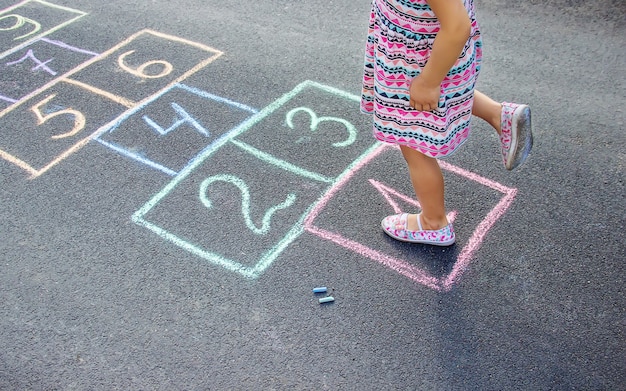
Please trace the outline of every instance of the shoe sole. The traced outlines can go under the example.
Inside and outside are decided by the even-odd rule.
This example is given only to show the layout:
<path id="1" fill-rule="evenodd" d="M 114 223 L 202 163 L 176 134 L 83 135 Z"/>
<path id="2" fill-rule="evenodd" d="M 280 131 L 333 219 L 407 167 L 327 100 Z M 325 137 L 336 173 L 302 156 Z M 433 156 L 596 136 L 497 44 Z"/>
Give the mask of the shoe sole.
<path id="1" fill-rule="evenodd" d="M 514 112 L 512 121 L 511 144 L 505 166 L 507 170 L 512 170 L 525 162 L 529 155 L 533 145 L 532 125 L 530 108 L 526 105 L 520 105 Z M 519 145 L 521 141 L 524 145 Z"/>
<path id="2" fill-rule="evenodd" d="M 383 223 L 381 221 L 381 226 L 384 232 L 390 237 L 396 240 L 407 243 L 420 244 L 425 244 L 437 246 L 449 246 L 455 243 L 455 238 L 452 239 L 444 242 L 421 241 L 407 239 L 399 237 L 394 235 L 386 229 Z"/>

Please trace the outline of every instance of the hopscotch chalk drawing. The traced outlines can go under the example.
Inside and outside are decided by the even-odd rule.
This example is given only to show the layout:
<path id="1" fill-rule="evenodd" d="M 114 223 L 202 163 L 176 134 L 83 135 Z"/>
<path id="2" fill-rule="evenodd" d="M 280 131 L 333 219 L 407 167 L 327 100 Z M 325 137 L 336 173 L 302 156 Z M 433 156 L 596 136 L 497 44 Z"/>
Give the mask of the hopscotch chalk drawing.
<path id="1" fill-rule="evenodd" d="M 36 178 L 85 145 L 94 138 L 117 125 L 130 109 L 141 107 L 158 95 L 171 88 L 220 57 L 222 52 L 205 45 L 149 30 L 142 30 L 107 51 L 88 60 L 19 98 L 11 98 L 9 93 L 0 90 L 0 94 L 10 105 L 0 112 L 0 119 L 10 123 L 20 123 L 20 132 L 3 132 L 0 136 L 0 157 L 18 166 L 30 174 L 31 178 Z M 52 70 L 48 63 L 39 59 L 31 48 L 24 53 L 17 52 L 17 60 L 7 61 L 6 67 L 15 67 L 26 62 L 37 65 L 23 70 L 29 72 Z M 48 44 L 72 50 L 70 46 L 47 40 Z M 89 51 L 74 50 L 87 56 Z M 31 119 L 25 123 L 20 118 Z M 31 134 L 27 139 L 23 134 Z M 98 107 L 97 113 L 92 109 Z"/>
<path id="2" fill-rule="evenodd" d="M 382 198 L 386 203 L 380 215 L 401 211 L 397 199 L 416 209 L 420 207 L 413 197 L 391 187 L 371 166 L 394 148 L 372 141 L 368 127 L 343 118 L 348 113 L 358 113 L 360 97 L 335 88 L 307 80 L 260 111 L 229 99 L 187 85 L 182 82 L 220 57 L 222 52 L 202 44 L 151 30 L 139 31 L 103 53 L 82 49 L 47 37 L 84 16 L 84 12 L 39 0 L 25 0 L 0 11 L 0 65 L 4 74 L 0 87 L 0 118 L 6 129 L 0 133 L 0 157 L 37 178 L 91 141 L 170 177 L 168 184 L 133 214 L 132 221 L 199 258 L 251 279 L 260 277 L 295 240 L 306 232 L 339 245 L 431 289 L 448 291 L 466 268 L 490 229 L 512 204 L 517 191 L 442 161 L 441 168 L 462 180 L 500 195 L 459 251 L 449 273 L 437 277 L 414 262 L 361 242 L 376 242 L 381 237 L 357 238 L 344 227 L 328 226 L 322 215 L 334 205 L 345 212 L 351 210 L 350 196 L 340 197 L 357 175 L 365 176 L 370 199 Z M 449 213 L 450 222 L 455 220 L 462 209 Z"/>
<path id="3" fill-rule="evenodd" d="M 366 156 L 373 148 L 371 139 L 363 135 L 359 138 L 354 125 L 337 115 L 355 103 L 355 96 L 330 87 L 307 81 L 217 139 L 186 167 L 162 190 L 133 215 L 133 221 L 151 230 L 161 237 L 210 262 L 252 279 L 259 277 L 295 239 L 304 232 L 304 220 L 316 203 L 337 179 L 349 172 L 354 163 Z M 334 102 L 335 113 L 320 115 L 314 108 L 302 106 L 304 102 L 321 101 Z M 185 201 L 185 225 L 171 219 L 172 211 Z M 314 161 L 325 153 L 339 163 L 320 168 Z M 283 136 L 292 141 L 277 147 L 272 141 L 278 129 L 282 129 Z M 280 184 L 278 194 L 274 188 L 267 186 L 267 181 Z M 208 230 L 204 232 L 188 228 L 200 225 Z M 304 142 L 309 153 L 308 158 L 301 153 Z M 342 152 L 333 154 L 333 149 Z"/>
<path id="4" fill-rule="evenodd" d="M 468 182 L 494 191 L 500 194 L 500 198 L 486 215 L 478 224 L 472 233 L 468 241 L 463 245 L 456 258 L 450 272 L 442 276 L 435 276 L 424 268 L 415 264 L 412 259 L 404 259 L 384 253 L 369 244 L 362 243 L 360 239 L 352 239 L 341 232 L 323 227 L 316 224 L 316 220 L 330 201 L 340 192 L 356 174 L 374 160 L 381 157 L 394 148 L 388 145 L 381 145 L 369 155 L 358 163 L 351 172 L 339 181 L 330 189 L 307 217 L 305 221 L 305 227 L 307 231 L 326 239 L 375 261 L 418 283 L 439 291 L 449 291 L 465 270 L 484 240 L 488 232 L 511 205 L 517 193 L 516 189 L 510 188 L 448 163 L 441 161 L 439 163 L 443 170 L 455 175 Z M 419 203 L 410 197 L 395 190 L 374 179 L 369 179 L 371 186 L 376 189 L 388 203 L 390 207 L 388 214 L 402 212 L 394 198 L 398 198 L 419 209 Z M 453 222 L 457 217 L 457 211 L 453 211 L 448 214 L 449 221 Z"/>
<path id="5" fill-rule="evenodd" d="M 147 100 L 124 113 L 105 130 L 94 137 L 96 141 L 125 156 L 171 176 L 177 175 L 206 149 L 211 149 L 213 143 L 218 141 L 230 130 L 258 111 L 247 106 L 183 84 L 178 83 L 152 96 Z M 201 106 L 201 110 L 191 108 Z M 142 145 L 136 140 L 144 140 Z M 185 148 L 177 150 L 178 145 Z"/>
<path id="6" fill-rule="evenodd" d="M 69 25 L 87 14 L 81 11 L 40 0 L 25 0 L 7 8 L 0 10 L 0 60 L 15 52 L 20 50 L 27 46 L 36 40 L 52 33 Z"/>
<path id="7" fill-rule="evenodd" d="M 257 278 L 272 265 L 282 252 L 302 234 L 308 232 L 373 260 L 418 283 L 439 291 L 449 290 L 467 267 L 489 230 L 510 206 L 516 194 L 515 190 L 444 162 L 440 163 L 443 169 L 470 182 L 501 194 L 500 198 L 475 229 L 469 240 L 460 251 L 450 273 L 441 277 L 434 276 L 410 261 L 385 254 L 335 231 L 320 226 L 316 221 L 332 199 L 361 171 L 392 147 L 372 142 L 368 132 L 358 132 L 353 124 L 335 114 L 351 109 L 358 112 L 359 97 L 318 83 L 307 81 L 216 140 L 185 168 L 162 190 L 133 215 L 133 221 L 180 247 L 212 263 L 252 279 Z M 416 201 L 375 179 L 369 179 L 372 189 L 384 198 L 394 212 L 400 212 L 395 197 L 419 208 Z M 300 104 L 325 101 L 328 107 L 335 107 L 336 112 L 328 114 Z M 185 224 L 171 218 L 172 212 L 182 203 L 186 204 Z M 279 145 L 271 141 L 281 127 L 293 142 Z M 333 139 L 329 142 L 328 135 L 315 137 L 325 126 L 331 126 Z M 321 157 L 333 161 L 331 165 L 321 168 L 313 163 Z M 275 187 L 266 186 L 268 181 L 280 184 L 281 192 L 275 194 Z M 453 222 L 458 212 L 453 210 L 448 217 Z M 205 226 L 207 231 L 194 230 L 190 227 Z M 348 195 L 343 204 L 349 210 L 350 201 Z"/>

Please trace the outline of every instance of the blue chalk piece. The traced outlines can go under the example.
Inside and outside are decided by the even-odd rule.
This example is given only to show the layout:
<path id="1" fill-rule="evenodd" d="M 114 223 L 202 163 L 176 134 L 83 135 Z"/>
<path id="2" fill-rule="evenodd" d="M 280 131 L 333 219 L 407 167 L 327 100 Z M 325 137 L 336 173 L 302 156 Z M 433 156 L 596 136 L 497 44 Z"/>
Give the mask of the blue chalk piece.
<path id="1" fill-rule="evenodd" d="M 317 287 L 313 289 L 313 293 L 323 293 L 327 292 L 327 287 Z"/>
<path id="2" fill-rule="evenodd" d="M 334 297 L 330 296 L 322 298 L 320 298 L 319 301 L 320 304 L 332 302 L 335 300 Z"/>

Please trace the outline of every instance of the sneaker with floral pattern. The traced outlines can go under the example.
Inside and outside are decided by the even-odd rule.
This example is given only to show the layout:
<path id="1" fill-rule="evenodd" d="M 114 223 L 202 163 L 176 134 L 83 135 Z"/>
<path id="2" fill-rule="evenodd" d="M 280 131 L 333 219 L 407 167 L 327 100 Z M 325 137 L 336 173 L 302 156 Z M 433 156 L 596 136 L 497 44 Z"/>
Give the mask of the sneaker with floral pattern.
<path id="1" fill-rule="evenodd" d="M 531 122 L 531 114 L 529 106 L 521 104 L 503 102 L 501 114 L 501 130 L 500 139 L 503 162 L 507 170 L 512 170 L 524 162 L 528 156 L 532 147 L 533 142 Z"/>
<path id="2" fill-rule="evenodd" d="M 417 219 L 419 230 L 415 231 L 409 230 L 407 228 L 408 213 L 403 213 L 385 217 L 380 223 L 385 233 L 396 240 L 413 243 L 429 244 L 439 246 L 447 246 L 452 245 L 455 241 L 455 236 L 453 226 L 451 223 L 441 229 L 435 230 L 423 230 L 418 214 Z"/>

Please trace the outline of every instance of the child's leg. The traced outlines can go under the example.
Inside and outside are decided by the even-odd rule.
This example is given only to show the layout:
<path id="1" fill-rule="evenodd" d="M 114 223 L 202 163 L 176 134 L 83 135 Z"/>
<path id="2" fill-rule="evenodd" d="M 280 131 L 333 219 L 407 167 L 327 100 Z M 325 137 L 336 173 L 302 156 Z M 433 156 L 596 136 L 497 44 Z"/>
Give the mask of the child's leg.
<path id="1" fill-rule="evenodd" d="M 476 89 L 474 92 L 474 99 L 472 111 L 472 114 L 486 121 L 495 129 L 498 134 L 501 134 L 501 119 L 502 105 Z"/>
<path id="2" fill-rule="evenodd" d="M 442 172 L 436 159 L 427 156 L 409 147 L 401 146 L 400 148 L 408 165 L 410 176 L 417 198 L 420 203 L 422 208 L 421 217 L 422 228 L 426 230 L 438 230 L 448 225 L 445 209 L 444 200 L 444 182 Z M 410 215 L 407 224 L 407 229 L 413 231 L 418 231 L 418 226 L 415 215 Z"/>

